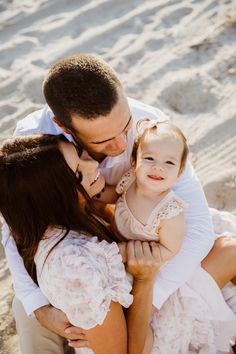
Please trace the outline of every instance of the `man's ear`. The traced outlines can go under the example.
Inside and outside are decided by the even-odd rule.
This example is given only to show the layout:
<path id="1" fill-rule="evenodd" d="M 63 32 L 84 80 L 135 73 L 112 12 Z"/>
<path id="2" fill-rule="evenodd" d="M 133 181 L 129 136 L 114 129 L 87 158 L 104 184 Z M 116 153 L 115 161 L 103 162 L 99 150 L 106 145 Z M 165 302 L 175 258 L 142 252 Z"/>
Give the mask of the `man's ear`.
<path id="1" fill-rule="evenodd" d="M 131 168 L 135 169 L 136 165 L 136 161 L 131 157 L 131 162 L 130 160 L 131 164 Z"/>
<path id="2" fill-rule="evenodd" d="M 52 120 L 66 133 L 71 135 L 72 134 L 70 130 L 64 126 L 61 122 L 59 122 L 55 116 L 51 118 L 53 119 Z"/>

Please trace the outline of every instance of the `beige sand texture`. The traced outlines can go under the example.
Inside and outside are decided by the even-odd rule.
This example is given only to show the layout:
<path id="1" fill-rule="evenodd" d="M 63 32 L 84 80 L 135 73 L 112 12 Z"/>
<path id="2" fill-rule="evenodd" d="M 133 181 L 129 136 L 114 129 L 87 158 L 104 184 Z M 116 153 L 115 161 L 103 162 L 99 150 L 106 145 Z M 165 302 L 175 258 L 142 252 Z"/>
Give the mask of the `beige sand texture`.
<path id="1" fill-rule="evenodd" d="M 42 79 L 47 69 L 61 57 L 80 52 L 93 52 L 100 55 L 113 66 L 120 76 L 128 95 L 159 107 L 173 119 L 185 132 L 189 139 L 194 165 L 205 190 L 210 205 L 236 213 L 236 37 L 236 0 L 122 0 L 118 1 L 112 0 L 49 0 L 2 0 L 0 4 L 0 141 L 12 134 L 17 121 L 44 104 L 41 89 Z M 0 354 L 20 353 L 10 306 L 12 297 L 11 280 L 2 248 L 0 254 Z"/>

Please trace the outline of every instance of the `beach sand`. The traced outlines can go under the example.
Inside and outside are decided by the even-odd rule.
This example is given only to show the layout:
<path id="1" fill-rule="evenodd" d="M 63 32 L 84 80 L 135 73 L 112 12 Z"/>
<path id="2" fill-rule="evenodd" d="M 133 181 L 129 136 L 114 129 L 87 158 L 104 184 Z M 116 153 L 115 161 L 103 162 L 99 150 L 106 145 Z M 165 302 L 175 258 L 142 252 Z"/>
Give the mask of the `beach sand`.
<path id="1" fill-rule="evenodd" d="M 236 213 L 236 26 L 236 0 L 195 0 L 190 1 L 164 0 L 143 0 L 117 1 L 93 0 L 85 1 L 39 0 L 34 2 L 30 0 L 1 0 L 0 8 L 0 141 L 11 136 L 17 121 L 23 118 L 29 113 L 42 107 L 44 102 L 41 90 L 42 81 L 47 69 L 61 57 L 80 52 L 92 52 L 101 55 L 119 74 L 128 95 L 160 108 L 178 125 L 183 129 L 188 138 L 191 151 L 191 158 L 204 188 L 210 206 Z M 11 311 L 11 302 L 13 294 L 11 280 L 3 250 L 0 248 L 0 354 L 20 354 L 19 346 Z"/>

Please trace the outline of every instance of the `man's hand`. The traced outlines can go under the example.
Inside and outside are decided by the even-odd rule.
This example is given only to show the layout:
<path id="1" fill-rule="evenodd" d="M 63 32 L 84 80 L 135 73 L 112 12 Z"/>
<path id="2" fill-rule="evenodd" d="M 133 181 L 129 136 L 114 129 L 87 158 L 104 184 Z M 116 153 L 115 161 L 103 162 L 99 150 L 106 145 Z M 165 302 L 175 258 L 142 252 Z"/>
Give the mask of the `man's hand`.
<path id="1" fill-rule="evenodd" d="M 78 327 L 72 326 L 67 317 L 62 311 L 50 305 L 45 306 L 41 307 L 34 311 L 35 315 L 37 319 L 40 323 L 42 325 L 51 331 L 67 339 L 69 345 L 76 348 L 89 347 L 89 344 L 87 340 L 83 330 Z"/>

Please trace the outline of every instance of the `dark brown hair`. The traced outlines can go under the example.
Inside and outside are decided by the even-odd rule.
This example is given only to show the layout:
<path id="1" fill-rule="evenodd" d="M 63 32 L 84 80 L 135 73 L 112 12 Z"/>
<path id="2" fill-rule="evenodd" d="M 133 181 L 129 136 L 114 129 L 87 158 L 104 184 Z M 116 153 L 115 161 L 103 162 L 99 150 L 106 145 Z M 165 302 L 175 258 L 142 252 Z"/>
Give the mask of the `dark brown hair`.
<path id="1" fill-rule="evenodd" d="M 117 89 L 122 86 L 116 74 L 108 64 L 98 57 L 94 55 L 85 53 L 64 58 L 55 64 L 49 71 L 45 78 L 43 85 L 43 90 L 46 101 L 52 110 L 57 120 L 65 127 L 71 129 L 71 124 L 72 114 L 75 113 L 85 119 L 94 119 L 101 115 L 104 116 L 108 115 L 118 101 L 118 94 Z"/>
<path id="2" fill-rule="evenodd" d="M 168 121 L 152 121 L 148 118 L 143 118 L 137 123 L 137 127 L 138 135 L 134 142 L 132 153 L 131 155 L 132 163 L 136 164 L 137 158 L 137 152 L 140 145 L 147 135 L 147 134 L 151 132 L 157 134 L 159 133 L 158 128 L 163 125 L 167 125 L 165 126 L 168 127 L 169 132 L 176 135 L 180 140 L 183 144 L 183 150 L 181 158 L 181 162 L 180 166 L 179 175 L 182 173 L 185 167 L 187 158 L 188 157 L 189 149 L 187 144 L 187 140 L 183 133 L 177 126 L 173 124 Z M 142 125 L 144 125 L 145 129 L 142 129 Z"/>
<path id="3" fill-rule="evenodd" d="M 96 235 L 99 240 L 106 240 L 109 242 L 118 241 L 100 219 L 98 213 L 95 209 L 91 200 L 80 183 L 81 178 L 76 178 L 75 174 L 67 164 L 59 147 L 59 141 L 66 139 L 61 136 L 47 135 L 37 135 L 33 136 L 20 137 L 6 141 L 0 149 L 0 184 L 1 188 L 0 207 L 0 211 L 9 226 L 27 270 L 36 282 L 36 275 L 34 261 L 34 257 L 40 242 L 49 226 L 58 227 L 66 232 L 62 232 L 63 237 L 58 242 L 58 243 L 65 237 L 69 230 L 73 230 L 85 233 L 89 235 Z"/>

